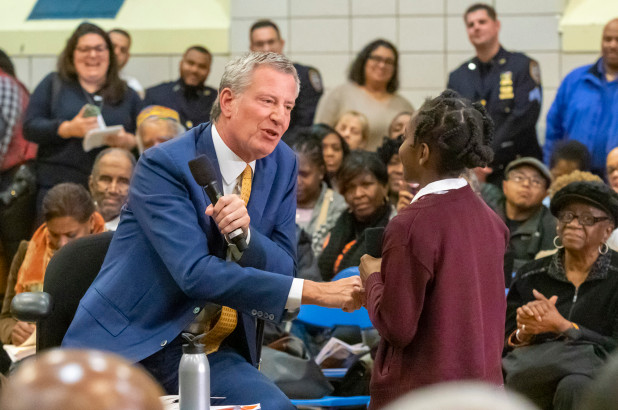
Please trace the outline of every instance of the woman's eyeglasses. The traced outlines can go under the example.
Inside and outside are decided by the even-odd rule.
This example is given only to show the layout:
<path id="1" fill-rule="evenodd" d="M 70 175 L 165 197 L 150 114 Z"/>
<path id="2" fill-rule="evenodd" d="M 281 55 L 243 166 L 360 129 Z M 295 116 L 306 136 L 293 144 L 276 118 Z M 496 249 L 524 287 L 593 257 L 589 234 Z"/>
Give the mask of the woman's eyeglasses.
<path id="1" fill-rule="evenodd" d="M 377 64 L 383 63 L 388 66 L 394 67 L 395 65 L 395 60 L 390 58 L 386 58 L 379 56 L 375 55 L 371 55 L 367 58 Z"/>
<path id="2" fill-rule="evenodd" d="M 576 217 L 580 224 L 584 226 L 592 226 L 601 221 L 611 219 L 608 217 L 596 217 L 590 214 L 586 214 L 578 215 L 570 211 L 567 211 L 559 213 L 558 218 L 561 223 L 566 224 L 572 222 Z"/>
<path id="3" fill-rule="evenodd" d="M 103 45 L 98 45 L 100 46 L 92 46 L 94 47 L 86 46 L 76 47 L 75 50 L 80 53 L 84 54 L 88 54 L 93 51 L 98 54 L 102 53 L 108 50 L 107 46 Z"/>

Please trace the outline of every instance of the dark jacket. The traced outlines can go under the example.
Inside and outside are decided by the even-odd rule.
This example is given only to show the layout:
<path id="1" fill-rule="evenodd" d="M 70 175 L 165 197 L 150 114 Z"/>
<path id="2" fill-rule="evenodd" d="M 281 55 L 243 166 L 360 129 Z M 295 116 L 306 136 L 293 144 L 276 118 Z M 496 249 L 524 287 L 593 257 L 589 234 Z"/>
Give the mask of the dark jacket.
<path id="1" fill-rule="evenodd" d="M 569 332 L 569 338 L 586 340 L 598 343 L 608 351 L 614 350 L 618 343 L 618 254 L 610 249 L 606 255 L 600 255 L 591 270 L 586 280 L 577 288 L 567 280 L 563 264 L 564 248 L 555 254 L 526 264 L 518 271 L 507 296 L 506 339 L 517 328 L 516 309 L 535 299 L 531 290 L 536 289 L 548 298 L 557 295 L 556 308 L 562 316 L 578 325 L 579 331 Z M 548 338 L 554 338 L 556 334 L 542 334 L 533 337 L 532 343 L 539 342 Z"/>
<path id="2" fill-rule="evenodd" d="M 39 144 L 36 162 L 36 172 L 38 185 L 48 188 L 62 182 L 74 182 L 86 186 L 96 156 L 104 147 L 85 152 L 82 146 L 83 138 L 62 138 L 57 133 L 60 124 L 75 117 L 85 104 L 93 102 L 91 97 L 80 85 L 77 81 L 67 82 L 60 80 L 56 73 L 51 73 L 42 80 L 31 96 L 24 122 L 24 135 L 27 140 Z M 143 103 L 135 91 L 127 87 L 123 98 L 115 105 L 103 102 L 101 112 L 107 126 L 122 125 L 127 132 L 135 133 L 136 119 Z"/>
<path id="3" fill-rule="evenodd" d="M 487 65 L 483 65 L 477 57 L 468 60 L 450 74 L 447 88 L 454 90 L 470 100 L 482 102 L 495 124 L 495 135 L 491 146 L 495 154 L 493 163 L 494 173 L 489 177 L 492 183 L 499 181 L 506 165 L 518 156 L 530 156 L 541 159 L 542 153 L 537 139 L 536 125 L 541 109 L 542 93 L 538 63 L 522 53 L 509 52 L 502 47 Z"/>
<path id="4" fill-rule="evenodd" d="M 170 82 L 162 83 L 147 89 L 144 101 L 144 106 L 155 105 L 161 105 L 176 110 L 179 114 L 182 125 L 189 129 L 206 122 L 210 121 L 210 112 L 213 104 L 217 96 L 217 90 L 207 86 L 194 87 L 185 85 L 181 79 Z"/>
<path id="5" fill-rule="evenodd" d="M 530 218 L 520 225 L 518 229 L 510 233 L 509 245 L 505 257 L 504 270 L 506 287 L 509 287 L 516 271 L 526 263 L 534 259 L 538 252 L 544 250 L 550 250 L 555 248 L 553 240 L 556 235 L 556 230 L 557 222 L 555 218 L 545 206 L 541 205 L 538 211 Z M 505 199 L 503 198 L 497 214 L 506 222 L 505 205 Z"/>

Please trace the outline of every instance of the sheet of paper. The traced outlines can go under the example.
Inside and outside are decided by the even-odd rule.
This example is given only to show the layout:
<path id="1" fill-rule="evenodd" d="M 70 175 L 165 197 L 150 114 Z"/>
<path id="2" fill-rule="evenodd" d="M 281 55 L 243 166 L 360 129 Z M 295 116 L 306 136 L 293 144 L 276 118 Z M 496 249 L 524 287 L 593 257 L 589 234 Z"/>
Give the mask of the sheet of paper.
<path id="1" fill-rule="evenodd" d="M 210 406 L 210 410 L 261 410 L 260 404 L 244 405 L 232 405 L 214 406 Z M 169 395 L 160 397 L 160 399 L 164 407 L 164 410 L 179 410 L 179 400 L 178 395 Z"/>
<path id="2" fill-rule="evenodd" d="M 91 150 L 105 145 L 105 137 L 113 135 L 124 129 L 122 125 L 116 125 L 107 127 L 95 129 L 88 132 L 84 138 L 82 143 L 84 151 L 87 152 Z"/>

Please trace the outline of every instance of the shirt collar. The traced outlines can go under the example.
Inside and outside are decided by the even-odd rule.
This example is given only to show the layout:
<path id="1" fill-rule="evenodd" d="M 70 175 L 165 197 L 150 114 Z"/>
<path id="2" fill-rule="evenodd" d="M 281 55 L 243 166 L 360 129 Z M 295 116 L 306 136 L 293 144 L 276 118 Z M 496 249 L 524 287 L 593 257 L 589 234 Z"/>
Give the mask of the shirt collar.
<path id="1" fill-rule="evenodd" d="M 235 182 L 242 173 L 246 167 L 247 163 L 237 155 L 225 144 L 217 130 L 215 124 L 212 124 L 212 139 L 219 165 L 220 170 L 224 183 L 229 185 Z M 255 173 L 255 167 L 256 161 L 254 160 L 248 164 L 254 173 Z"/>
<path id="2" fill-rule="evenodd" d="M 425 195 L 432 194 L 444 194 L 450 190 L 459 189 L 467 185 L 467 181 L 463 178 L 449 178 L 446 179 L 435 181 L 427 185 L 420 190 L 414 197 L 411 202 L 412 203 L 416 202 L 420 198 Z"/>

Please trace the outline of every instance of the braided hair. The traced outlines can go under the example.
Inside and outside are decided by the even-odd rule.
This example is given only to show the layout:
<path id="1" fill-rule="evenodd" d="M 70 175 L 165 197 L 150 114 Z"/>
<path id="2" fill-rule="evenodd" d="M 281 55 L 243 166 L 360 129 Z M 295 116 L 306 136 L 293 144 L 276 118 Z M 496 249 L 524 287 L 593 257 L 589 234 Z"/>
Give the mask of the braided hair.
<path id="1" fill-rule="evenodd" d="M 425 142 L 433 152 L 439 152 L 438 171 L 442 174 L 450 174 L 459 173 L 465 168 L 484 167 L 493 160 L 493 151 L 489 146 L 493 138 L 494 125 L 483 106 L 479 103 L 473 103 L 451 90 L 446 90 L 439 96 L 433 99 L 427 99 L 415 116 L 414 146 Z"/>

